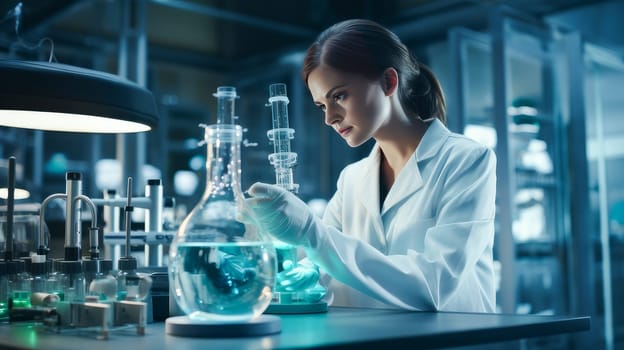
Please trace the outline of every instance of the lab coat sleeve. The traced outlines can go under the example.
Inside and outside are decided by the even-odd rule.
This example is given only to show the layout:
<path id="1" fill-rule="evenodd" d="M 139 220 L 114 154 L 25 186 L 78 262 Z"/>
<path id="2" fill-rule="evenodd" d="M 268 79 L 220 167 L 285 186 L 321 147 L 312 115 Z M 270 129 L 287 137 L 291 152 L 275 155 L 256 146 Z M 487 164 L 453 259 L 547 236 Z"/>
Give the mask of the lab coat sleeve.
<path id="1" fill-rule="evenodd" d="M 494 235 L 493 223 L 495 210 L 496 162 L 494 153 L 488 149 L 479 148 L 463 155 L 453 157 L 439 177 L 439 190 L 432 200 L 436 202 L 435 224 L 424 232 L 424 251 L 418 252 L 408 249 L 405 255 L 387 255 L 348 232 L 341 231 L 339 210 L 341 206 L 340 182 L 345 180 L 339 178 L 339 189 L 327 208 L 323 224 L 317 224 L 315 244 L 305 249 L 308 257 L 334 278 L 372 297 L 392 306 L 413 310 L 439 310 L 490 311 L 494 308 L 493 292 L 493 275 L 477 271 L 477 266 L 483 254 L 490 254 Z M 467 277 L 471 280 L 470 295 L 466 295 L 466 285 L 461 288 Z"/>

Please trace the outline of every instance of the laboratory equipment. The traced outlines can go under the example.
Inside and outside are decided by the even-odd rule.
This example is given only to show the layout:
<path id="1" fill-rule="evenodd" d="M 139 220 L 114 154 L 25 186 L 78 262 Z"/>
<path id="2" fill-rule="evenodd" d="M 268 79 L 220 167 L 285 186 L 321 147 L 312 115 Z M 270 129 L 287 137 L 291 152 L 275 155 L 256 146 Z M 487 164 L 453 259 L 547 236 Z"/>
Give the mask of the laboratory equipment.
<path id="1" fill-rule="evenodd" d="M 269 85 L 269 97 L 268 101 L 272 111 L 272 129 L 267 131 L 267 135 L 270 141 L 273 145 L 274 153 L 269 154 L 269 158 L 270 164 L 274 166 L 276 178 L 276 184 L 281 187 L 296 194 L 298 190 L 299 185 L 294 183 L 293 174 L 293 169 L 297 162 L 297 154 L 291 151 L 291 141 L 294 137 L 295 130 L 289 127 L 288 108 L 289 100 L 287 94 L 287 88 L 285 84 L 281 83 L 278 83 Z"/>
<path id="2" fill-rule="evenodd" d="M 78 260 L 58 260 L 54 262 L 57 273 L 58 285 L 57 285 L 59 289 L 52 291 L 61 297 L 62 301 L 71 302 L 83 302 L 86 294 L 86 283 L 84 274 L 82 268 L 82 261 Z"/>
<path id="3" fill-rule="evenodd" d="M 128 325 L 137 325 L 137 334 L 144 335 L 148 317 L 148 305 L 145 301 L 148 297 L 152 281 L 149 275 L 137 272 L 137 259 L 130 255 L 131 217 L 134 208 L 132 204 L 132 196 L 128 195 L 124 209 L 125 214 L 126 238 L 125 250 L 127 255 L 118 259 L 118 270 L 115 278 L 106 272 L 112 265 L 102 263 L 100 268 L 89 285 L 89 296 L 86 300 L 99 302 L 109 307 L 112 311 L 102 321 L 111 323 L 111 327 L 122 327 Z M 130 176 L 127 181 L 127 193 L 132 194 L 132 179 Z"/>
<path id="4" fill-rule="evenodd" d="M 4 242 L 3 261 L 0 261 L 0 318 L 5 318 L 9 315 L 9 310 L 13 305 L 18 306 L 29 306 L 30 302 L 30 277 L 25 271 L 25 261 L 14 258 L 14 238 L 13 234 L 14 212 L 14 201 L 15 179 L 16 157 L 9 157 L 8 178 L 7 205 L 6 230 Z"/>
<path id="5" fill-rule="evenodd" d="M 175 232 L 163 230 L 163 211 L 166 200 L 163 195 L 164 190 L 160 179 L 148 179 L 145 188 L 145 195 L 141 197 L 132 197 L 133 207 L 145 209 L 145 226 L 143 232 L 132 232 L 130 244 L 135 245 L 143 245 L 145 257 L 143 265 L 153 267 L 164 266 L 164 249 L 173 238 Z M 108 224 L 104 233 L 105 257 L 112 260 L 114 269 L 118 268 L 117 264 L 126 240 L 126 233 L 120 230 L 120 220 L 117 208 L 125 208 L 128 199 L 120 197 L 115 190 L 106 190 L 102 199 L 91 199 L 96 206 L 102 206 L 104 210 L 105 220 Z M 133 195 L 128 193 L 127 198 Z"/>
<path id="6" fill-rule="evenodd" d="M 133 210 L 132 201 L 132 196 L 127 196 L 127 204 L 124 209 L 126 222 L 126 256 L 119 259 L 118 264 L 118 272 L 117 276 L 118 288 L 118 300 L 123 300 L 144 301 L 150 290 L 152 282 L 150 277 L 147 274 L 137 273 L 137 262 L 135 257 L 131 256 L 130 251 L 131 221 L 131 214 Z M 128 189 L 127 193 L 132 193 L 132 178 L 128 178 Z"/>
<path id="7" fill-rule="evenodd" d="M 174 231 L 163 231 L 164 209 L 168 202 L 170 206 L 175 202 L 170 198 L 165 198 L 161 179 L 147 179 L 144 196 L 132 196 L 132 178 L 128 178 L 127 197 L 120 197 L 116 190 L 105 190 L 103 198 L 90 199 L 95 205 L 102 207 L 106 223 L 103 239 L 105 247 L 105 259 L 97 259 L 103 269 L 109 270 L 107 260 L 112 261 L 112 271 L 116 271 L 114 277 L 103 271 L 93 276 L 94 280 L 87 284 L 88 294 L 99 296 L 101 302 L 110 301 L 113 290 L 111 276 L 115 279 L 115 295 L 113 299 L 119 301 L 112 306 L 117 308 L 119 303 L 134 301 L 147 303 L 147 319 L 152 320 L 151 314 L 153 303 L 149 295 L 152 284 L 148 271 L 165 268 L 164 250 L 174 238 Z M 145 209 L 145 223 L 143 231 L 130 231 L 131 218 L 136 208 Z M 144 259 L 142 265 L 131 253 L 131 247 L 143 246 Z M 119 208 L 124 209 L 126 227 L 125 231 L 120 231 L 120 221 Z M 140 320 L 141 317 L 130 317 L 134 320 Z"/>
<path id="8" fill-rule="evenodd" d="M 40 292 L 31 300 L 53 305 L 53 307 L 35 305 L 35 309 L 25 310 L 11 310 L 11 322 L 28 321 L 37 321 L 43 324 L 57 329 L 64 328 L 99 327 L 107 338 L 110 323 L 108 305 L 86 302 L 86 287 L 85 266 L 83 266 L 81 237 L 82 233 L 82 203 L 86 204 L 91 213 L 90 242 L 89 257 L 92 261 L 99 259 L 97 216 L 96 208 L 90 198 L 82 194 L 82 175 L 78 172 L 66 172 L 66 193 L 53 194 L 44 199 L 40 209 L 39 246 L 36 253 L 31 258 L 33 263 L 40 263 L 49 264 L 47 257 L 49 250 L 46 244 L 45 227 L 45 212 L 48 205 L 54 199 L 64 199 L 66 215 L 65 230 L 64 259 L 54 260 L 54 272 L 49 274 L 46 285 L 48 295 Z"/>
<path id="9" fill-rule="evenodd" d="M 83 264 L 85 271 L 85 281 L 87 297 L 96 295 L 98 300 L 103 302 L 116 300 L 118 292 L 118 283 L 116 278 L 111 274 L 112 270 L 112 261 L 107 259 L 84 259 Z"/>
<path id="10" fill-rule="evenodd" d="M 37 247 L 39 230 L 39 205 L 32 203 L 15 203 L 13 217 L 13 259 L 29 257 L 32 252 L 36 251 Z M 6 212 L 3 210 L 0 220 L 0 237 L 6 236 Z"/>
<path id="11" fill-rule="evenodd" d="M 101 259 L 98 242 L 100 229 L 97 225 L 97 213 L 95 205 L 90 198 L 82 194 L 82 175 L 76 172 L 67 172 L 66 177 L 66 193 L 51 194 L 41 203 L 40 216 L 39 235 L 37 252 L 30 257 L 30 264 L 32 271 L 37 271 L 37 281 L 30 279 L 32 287 L 36 285 L 37 291 L 29 295 L 29 305 L 17 305 L 14 297 L 9 313 L 9 322 L 32 322 L 60 331 L 95 329 L 99 339 L 107 339 L 110 331 L 136 326 L 138 335 L 144 334 L 147 321 L 147 304 L 136 297 L 126 301 L 127 289 L 123 300 L 116 300 L 118 292 L 117 280 L 108 273 L 112 267 L 112 260 Z M 43 276 L 51 261 L 46 258 L 49 251 L 45 237 L 45 212 L 49 203 L 56 199 L 64 199 L 66 212 L 64 258 L 59 260 L 54 260 L 54 271 L 48 274 L 47 280 Z M 82 257 L 81 229 L 82 227 L 81 204 L 86 204 L 91 213 L 91 226 L 89 230 L 89 245 L 88 256 Z M 132 211 L 129 198 L 126 212 Z M 89 281 L 89 291 L 87 294 L 87 281 Z M 45 286 L 45 290 L 40 292 L 41 286 Z"/>
<path id="12" fill-rule="evenodd" d="M 48 261 L 45 256 L 37 255 L 33 255 L 31 258 L 30 266 L 29 270 L 31 275 L 31 289 L 30 287 L 32 293 L 48 293 L 48 275 L 50 271 L 51 261 Z"/>
<path id="13" fill-rule="evenodd" d="M 242 127 L 234 123 L 234 103 L 237 96 L 235 87 L 219 87 L 216 94 L 218 107 L 217 124 L 203 125 L 205 132 L 204 142 L 207 147 L 206 176 L 206 187 L 200 201 L 182 222 L 170 247 L 169 260 L 169 277 L 171 296 L 186 315 L 167 318 L 166 323 L 167 334 L 186 336 L 220 337 L 226 333 L 232 336 L 249 336 L 276 333 L 281 330 L 280 319 L 274 316 L 262 314 L 270 302 L 274 286 L 276 269 L 275 250 L 271 241 L 263 235 L 251 221 L 241 222 L 241 215 L 251 215 L 246 205 L 241 188 L 241 173 L 240 146 L 242 142 Z"/>
<path id="14" fill-rule="evenodd" d="M 65 210 L 66 214 L 65 231 L 64 258 L 53 262 L 56 273 L 57 289 L 53 291 L 60 296 L 62 301 L 69 302 L 79 302 L 84 301 L 86 290 L 85 278 L 82 261 L 81 242 L 82 229 L 81 204 L 85 203 L 91 211 L 90 250 L 91 258 L 99 258 L 99 251 L 97 241 L 98 233 L 96 208 L 90 198 L 82 194 L 82 175 L 78 172 L 66 172 L 66 193 L 53 194 L 44 199 L 41 206 L 40 221 L 39 247 L 36 255 L 47 256 L 49 250 L 45 243 L 45 235 L 43 229 L 45 225 L 45 211 L 49 203 L 55 199 L 65 199 Z"/>
<path id="15" fill-rule="evenodd" d="M 10 298 L 9 308 L 14 307 L 30 307 L 31 283 L 32 278 L 30 274 L 26 269 L 26 261 L 22 261 L 13 266 L 15 269 L 9 273 L 9 282 Z"/>
<path id="16" fill-rule="evenodd" d="M 318 283 L 319 273 L 318 268 L 312 264 L 299 264 L 298 248 L 292 245 L 276 240 L 275 244 L 278 263 L 278 271 L 275 290 L 271 303 L 266 312 L 279 314 L 292 313 L 311 313 L 327 311 L 327 303 L 322 300 L 327 291 Z M 269 86 L 269 97 L 268 101 L 272 111 L 272 129 L 267 131 L 267 137 L 273 145 L 273 152 L 268 157 L 270 163 L 274 168 L 277 185 L 297 195 L 299 185 L 294 183 L 293 170 L 297 162 L 297 153 L 291 151 L 291 140 L 294 139 L 295 130 L 289 127 L 287 85 L 282 83 L 276 83 Z"/>
<path id="17" fill-rule="evenodd" d="M 30 296 L 30 302 L 31 306 L 36 307 L 51 307 L 56 306 L 60 299 L 56 294 L 49 293 L 45 292 L 37 292 L 33 291 Z"/>
<path id="18" fill-rule="evenodd" d="M 4 252 L 4 260 L 0 262 L 0 318 L 7 319 L 10 323 L 30 322 L 59 330 L 94 328 L 98 330 L 98 339 L 108 339 L 109 330 L 136 325 L 138 334 L 143 334 L 146 326 L 146 304 L 138 301 L 113 301 L 113 303 L 99 303 L 100 296 L 85 296 L 85 279 L 91 272 L 95 272 L 94 277 L 109 263 L 99 258 L 97 216 L 95 207 L 88 197 L 81 194 L 81 174 L 73 172 L 66 173 L 66 194 L 53 194 L 46 198 L 41 205 L 37 252 L 28 258 L 14 259 L 13 221 L 14 207 L 14 182 L 15 160 L 12 156 L 9 160 L 9 183 Z M 45 210 L 50 200 L 64 198 L 66 203 L 65 248 L 64 259 L 54 261 L 55 272 L 48 274 L 52 261 L 47 259 L 48 250 L 46 237 Z M 90 246 L 88 259 L 81 259 L 81 231 L 80 204 L 85 202 L 91 211 Z M 114 289 L 113 297 L 117 294 L 115 279 Z"/>

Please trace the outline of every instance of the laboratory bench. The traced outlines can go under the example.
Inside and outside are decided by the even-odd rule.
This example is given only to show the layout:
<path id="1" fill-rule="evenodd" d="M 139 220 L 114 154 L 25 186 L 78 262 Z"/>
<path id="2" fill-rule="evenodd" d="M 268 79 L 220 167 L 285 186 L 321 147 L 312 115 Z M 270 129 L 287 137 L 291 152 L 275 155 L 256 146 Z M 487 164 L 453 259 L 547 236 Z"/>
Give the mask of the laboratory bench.
<path id="1" fill-rule="evenodd" d="M 415 312 L 391 310 L 330 307 L 327 313 L 288 315 L 280 315 L 281 333 L 256 337 L 226 338 L 201 338 L 179 337 L 166 334 L 164 321 L 148 324 L 145 335 L 139 335 L 129 329 L 111 332 L 109 338 L 101 341 L 87 331 L 77 333 L 55 332 L 25 323 L 5 324 L 0 326 L 0 349 L 88 350 L 121 349 L 174 349 L 178 350 L 211 349 L 342 349 L 411 349 L 442 348 L 484 344 L 586 331 L 590 330 L 590 318 L 586 316 L 573 317 L 568 316 L 518 315 L 440 312 Z"/>

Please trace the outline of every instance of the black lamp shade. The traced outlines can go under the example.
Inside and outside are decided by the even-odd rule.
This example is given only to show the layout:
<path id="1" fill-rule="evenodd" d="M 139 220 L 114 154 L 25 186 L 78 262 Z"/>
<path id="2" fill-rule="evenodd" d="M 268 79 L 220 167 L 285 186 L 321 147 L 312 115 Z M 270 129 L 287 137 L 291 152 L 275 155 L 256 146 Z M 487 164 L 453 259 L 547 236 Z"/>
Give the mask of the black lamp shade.
<path id="1" fill-rule="evenodd" d="M 157 107 L 152 93 L 139 85 L 111 74 L 58 63 L 33 61 L 7 60 L 0 60 L 0 125 L 14 127 L 43 130 L 76 132 L 117 133 L 139 132 L 151 130 L 158 124 Z"/>

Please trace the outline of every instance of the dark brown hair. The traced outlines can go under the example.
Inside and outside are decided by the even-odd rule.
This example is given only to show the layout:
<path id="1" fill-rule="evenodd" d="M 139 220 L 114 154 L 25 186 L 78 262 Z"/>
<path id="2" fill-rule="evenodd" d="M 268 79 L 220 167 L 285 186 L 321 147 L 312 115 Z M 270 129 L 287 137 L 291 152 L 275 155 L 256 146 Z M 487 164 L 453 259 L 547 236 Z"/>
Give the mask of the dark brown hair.
<path id="1" fill-rule="evenodd" d="M 309 74 L 322 63 L 339 70 L 350 73 L 361 74 L 371 79 L 380 79 L 387 68 L 392 67 L 399 73 L 399 99 L 404 109 L 423 120 L 438 118 L 445 124 L 446 118 L 446 107 L 443 93 L 440 83 L 431 70 L 423 64 L 419 63 L 397 36 L 388 29 L 373 21 L 362 19 L 353 19 L 337 23 L 322 32 L 307 50 L 302 71 L 302 77 L 307 87 Z"/>

